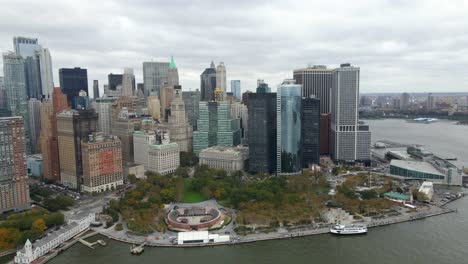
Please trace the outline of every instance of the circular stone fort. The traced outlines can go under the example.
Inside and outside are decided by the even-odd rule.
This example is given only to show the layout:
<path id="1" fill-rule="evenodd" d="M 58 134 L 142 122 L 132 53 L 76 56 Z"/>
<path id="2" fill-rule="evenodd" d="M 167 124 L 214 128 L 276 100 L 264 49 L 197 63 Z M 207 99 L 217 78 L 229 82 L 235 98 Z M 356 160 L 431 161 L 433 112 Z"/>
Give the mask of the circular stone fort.
<path id="1" fill-rule="evenodd" d="M 224 214 L 221 211 L 214 207 L 180 207 L 176 206 L 166 215 L 166 222 L 169 229 L 177 231 L 207 230 L 215 229 L 221 227 L 225 218 Z"/>

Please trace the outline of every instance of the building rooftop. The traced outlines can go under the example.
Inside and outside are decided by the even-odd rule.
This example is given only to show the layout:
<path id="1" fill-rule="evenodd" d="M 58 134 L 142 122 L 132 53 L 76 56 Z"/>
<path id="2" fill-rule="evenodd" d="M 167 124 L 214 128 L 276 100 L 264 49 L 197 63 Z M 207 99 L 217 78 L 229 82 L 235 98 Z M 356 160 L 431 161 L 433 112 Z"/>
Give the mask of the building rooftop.
<path id="1" fill-rule="evenodd" d="M 410 200 L 410 197 L 399 193 L 393 192 L 386 192 L 388 193 L 384 193 L 384 197 L 397 200 L 404 200 L 406 201 Z"/>
<path id="2" fill-rule="evenodd" d="M 445 176 L 430 164 L 427 162 L 412 161 L 402 160 L 397 160 L 393 159 L 390 164 L 391 166 L 395 166 L 409 170 L 415 171 L 432 174 L 443 176 Z"/>

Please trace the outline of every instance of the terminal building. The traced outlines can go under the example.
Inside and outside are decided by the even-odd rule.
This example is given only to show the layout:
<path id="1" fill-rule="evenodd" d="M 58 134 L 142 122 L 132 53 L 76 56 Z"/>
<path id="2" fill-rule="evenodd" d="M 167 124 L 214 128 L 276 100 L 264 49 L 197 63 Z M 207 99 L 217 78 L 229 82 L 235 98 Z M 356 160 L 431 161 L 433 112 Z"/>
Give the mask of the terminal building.
<path id="1" fill-rule="evenodd" d="M 188 232 L 180 232 L 178 233 L 177 244 L 181 245 L 185 244 L 196 243 L 202 243 L 206 244 L 211 242 L 212 243 L 225 243 L 230 241 L 230 236 L 228 235 L 211 234 L 210 235 L 208 231 L 192 231 Z"/>

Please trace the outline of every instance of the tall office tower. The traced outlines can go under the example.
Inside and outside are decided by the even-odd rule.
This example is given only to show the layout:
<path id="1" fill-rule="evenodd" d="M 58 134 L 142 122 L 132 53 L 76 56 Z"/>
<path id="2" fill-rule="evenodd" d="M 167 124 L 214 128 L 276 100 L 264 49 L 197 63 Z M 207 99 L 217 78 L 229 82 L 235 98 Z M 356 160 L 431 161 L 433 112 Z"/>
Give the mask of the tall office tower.
<path id="1" fill-rule="evenodd" d="M 435 106 L 435 102 L 434 97 L 432 93 L 429 93 L 426 101 L 426 109 L 428 110 L 432 110 Z"/>
<path id="2" fill-rule="evenodd" d="M 225 62 L 220 62 L 216 69 L 216 87 L 214 88 L 218 88 L 221 89 L 222 93 L 222 98 L 224 99 L 226 95 L 227 90 L 226 89 L 227 84 L 226 77 L 226 69 L 224 63 Z"/>
<path id="3" fill-rule="evenodd" d="M 199 90 L 194 91 L 184 91 L 182 92 L 182 96 L 185 106 L 187 116 L 189 124 L 192 126 L 194 132 L 195 131 L 197 130 L 197 122 L 199 115 L 199 103 L 201 98 L 201 94 Z"/>
<path id="4" fill-rule="evenodd" d="M 231 80 L 231 91 L 236 99 L 240 101 L 242 99 L 241 94 L 241 81 L 239 80 Z"/>
<path id="5" fill-rule="evenodd" d="M 136 115 L 137 114 L 142 114 L 137 112 L 138 108 L 138 98 L 134 96 L 122 96 L 117 98 L 117 99 L 112 106 L 112 119 L 115 120 L 117 119 L 121 111 L 121 110 L 125 108 L 128 112 Z"/>
<path id="6" fill-rule="evenodd" d="M 264 79 L 257 79 L 257 87 L 260 87 L 262 85 L 260 84 L 265 84 L 265 83 Z"/>
<path id="7" fill-rule="evenodd" d="M 160 97 L 160 91 L 164 83 L 168 83 L 168 75 L 169 67 L 170 63 L 166 62 L 143 62 L 143 71 L 144 87 L 147 92 L 151 95 Z"/>
<path id="8" fill-rule="evenodd" d="M 28 104 L 27 99 L 25 70 L 25 63 L 21 56 L 11 52 L 3 54 L 4 85 L 6 90 L 7 97 L 8 109 L 12 116 L 19 116 L 23 117 L 24 127 L 23 131 L 26 148 L 26 153 L 30 153 L 31 151 L 30 132 L 29 127 Z"/>
<path id="9" fill-rule="evenodd" d="M 37 98 L 31 98 L 28 102 L 28 110 L 30 135 L 31 143 L 31 149 L 32 153 L 39 153 L 40 148 L 39 141 L 40 134 L 41 128 L 41 120 L 40 113 L 41 101 L 36 99 Z"/>
<path id="10" fill-rule="evenodd" d="M 299 84 L 295 84 L 295 81 L 286 79 L 278 88 L 277 93 L 277 149 L 276 153 L 277 157 L 277 174 L 280 175 L 296 174 L 300 173 L 302 168 L 300 151 L 301 145 L 301 92 L 302 86 Z"/>
<path id="11" fill-rule="evenodd" d="M 239 102 L 234 101 L 236 102 L 230 102 L 231 106 L 231 117 L 234 119 L 239 119 L 240 129 L 242 142 L 243 144 L 247 144 L 248 143 L 247 138 L 248 140 L 248 107 L 245 105 Z"/>
<path id="12" fill-rule="evenodd" d="M 307 168 L 311 165 L 314 164 L 318 165 L 320 162 L 320 100 L 316 98 L 303 98 L 301 104 L 301 160 L 303 168 Z"/>
<path id="13" fill-rule="evenodd" d="M 135 89 L 135 77 L 132 68 L 126 68 L 125 67 L 124 72 L 122 79 L 122 95 L 125 96 L 132 96 Z"/>
<path id="14" fill-rule="evenodd" d="M 24 124 L 21 117 L 16 116 L 14 117 L 1 117 L 0 120 L 0 200 L 0 214 L 9 211 L 18 211 L 25 210 L 30 208 L 29 189 L 27 179 L 25 155 L 25 147 L 23 139 L 23 134 Z"/>
<path id="15" fill-rule="evenodd" d="M 80 91 L 76 97 L 74 99 L 74 103 L 75 109 L 80 110 L 85 109 L 89 109 L 89 98 L 86 91 L 82 90 L 80 90 Z"/>
<path id="16" fill-rule="evenodd" d="M 119 111 L 117 118 L 113 120 L 112 133 L 120 138 L 122 145 L 122 158 L 124 166 L 125 166 L 134 162 L 133 139 L 133 132 L 140 130 L 142 122 L 141 118 L 135 115 L 135 113 L 129 112 L 125 107 Z"/>
<path id="17" fill-rule="evenodd" d="M 42 48 L 39 44 L 37 38 L 14 37 L 13 41 L 16 54 L 21 55 L 25 61 L 25 69 L 27 78 L 26 81 L 27 93 L 29 97 L 40 99 L 44 96 L 46 98 L 51 96 L 53 89 L 53 83 L 52 64 L 50 52 L 47 48 Z"/>
<path id="18" fill-rule="evenodd" d="M 41 126 L 40 141 L 43 160 L 43 178 L 54 183 L 60 181 L 60 168 L 58 144 L 57 129 L 57 121 L 56 114 L 64 110 L 68 109 L 67 99 L 59 87 L 55 87 L 52 95 L 52 99 L 47 99 L 42 103 L 40 111 L 41 119 Z"/>
<path id="19" fill-rule="evenodd" d="M 121 142 L 117 137 L 110 135 L 103 135 L 100 133 L 92 133 L 88 138 L 81 141 L 83 172 L 83 177 L 82 191 L 90 193 L 98 193 L 111 190 L 115 190 L 119 186 L 123 185 L 123 174 L 122 161 Z"/>
<path id="20" fill-rule="evenodd" d="M 217 83 L 216 77 L 217 78 L 216 70 L 214 62 L 211 62 L 210 67 L 205 69 L 203 73 L 200 76 L 201 82 L 200 86 L 201 90 L 201 101 L 211 101 L 215 99 L 214 97 L 214 93 Z"/>
<path id="21" fill-rule="evenodd" d="M 262 82 L 264 83 L 260 83 L 256 89 L 256 92 L 259 93 L 271 93 L 271 88 L 267 85 L 269 84 Z"/>
<path id="22" fill-rule="evenodd" d="M 276 164 L 277 160 L 276 153 L 277 127 L 276 125 L 277 121 L 276 110 L 277 108 L 276 93 L 248 93 L 249 100 L 248 111 L 249 120 L 248 118 L 249 157 L 249 160 L 254 161 L 249 163 L 249 172 L 254 173 L 272 173 L 276 171 Z"/>
<path id="23" fill-rule="evenodd" d="M 179 79 L 178 70 L 174 61 L 173 57 L 171 55 L 171 61 L 169 65 L 168 74 L 168 84 L 172 87 L 176 85 L 179 85 Z"/>
<path id="24" fill-rule="evenodd" d="M 72 189 L 75 189 L 81 192 L 82 190 L 82 177 L 83 171 L 82 162 L 81 141 L 88 138 L 88 135 L 97 131 L 98 114 L 92 109 L 88 110 L 78 110 L 64 111 L 57 114 L 57 121 L 58 139 L 61 179 L 62 184 Z"/>
<path id="25" fill-rule="evenodd" d="M 6 92 L 4 84 L 4 79 L 1 75 L 0 78 L 0 117 L 4 117 L 11 116 L 11 112 L 8 109 L 7 95 Z"/>
<path id="26" fill-rule="evenodd" d="M 104 96 L 95 100 L 95 110 L 98 114 L 98 127 L 99 131 L 103 133 L 105 135 L 111 135 L 112 133 L 112 120 L 113 122 L 112 115 L 112 106 L 118 98 Z"/>
<path id="27" fill-rule="evenodd" d="M 147 100 L 149 101 L 147 102 L 148 108 L 148 112 L 151 117 L 155 120 L 160 120 L 161 118 L 161 105 L 159 100 L 157 96 L 149 96 Z"/>
<path id="28" fill-rule="evenodd" d="M 171 142 L 175 142 L 178 144 L 180 151 L 191 152 L 192 148 L 192 128 L 189 123 L 187 119 L 184 102 L 182 98 L 182 89 L 180 85 L 176 85 L 174 88 L 174 95 L 170 106 L 171 114 L 168 120 L 168 129 L 170 136 Z"/>
<path id="29" fill-rule="evenodd" d="M 110 73 L 108 76 L 108 89 L 114 91 L 118 90 L 117 89 L 117 86 L 122 85 L 123 81 L 123 74 L 116 74 Z"/>
<path id="30" fill-rule="evenodd" d="M 351 66 L 348 62 L 333 71 L 332 94 L 332 119 L 331 123 L 332 135 L 332 154 L 334 159 L 339 162 L 345 162 L 366 161 L 370 160 L 370 150 L 361 150 L 364 154 L 359 153 L 358 146 L 362 146 L 370 142 L 370 132 L 359 125 L 359 113 L 358 115 L 360 71 L 359 67 Z M 369 156 L 365 155 L 369 152 Z M 370 148 L 370 144 L 367 146 Z"/>
<path id="31" fill-rule="evenodd" d="M 93 95 L 94 99 L 96 99 L 100 97 L 99 92 L 99 81 L 97 80 L 93 80 Z"/>
<path id="32" fill-rule="evenodd" d="M 321 110 L 320 111 L 321 114 L 331 112 L 331 106 L 330 104 L 331 100 L 332 78 L 333 69 L 328 69 L 323 65 L 317 65 L 307 68 L 294 70 L 293 74 L 297 84 L 302 84 L 302 96 L 308 98 L 311 96 L 320 99 Z"/>
<path id="33" fill-rule="evenodd" d="M 170 109 L 171 102 L 174 94 L 174 86 L 172 86 L 168 84 L 164 84 L 160 92 L 161 116 L 163 121 L 167 122 L 168 114 L 168 112 Z"/>
<path id="34" fill-rule="evenodd" d="M 197 129 L 199 130 L 193 132 L 193 152 L 197 155 L 199 155 L 200 151 L 212 146 L 236 146 L 240 144 L 240 138 L 239 119 L 232 119 L 231 116 L 230 106 L 229 102 L 223 101 L 220 102 L 214 101 L 208 102 L 200 102 L 199 107 L 199 118 L 197 121 Z"/>
<path id="35" fill-rule="evenodd" d="M 252 93 L 251 91 L 247 90 L 246 92 L 242 93 L 242 103 L 245 105 L 249 105 L 248 100 L 249 97 L 248 97 L 250 93 Z"/>
<path id="36" fill-rule="evenodd" d="M 77 106 L 73 104 L 75 97 L 79 96 L 79 93 L 81 90 L 88 91 L 88 87 L 87 70 L 77 67 L 74 68 L 65 68 L 59 69 L 59 74 L 60 86 L 63 93 L 67 96 L 68 104 L 73 110 Z"/>
<path id="37" fill-rule="evenodd" d="M 400 98 L 400 109 L 403 110 L 408 110 L 410 103 L 410 95 L 407 93 L 403 93 Z"/>
<path id="38" fill-rule="evenodd" d="M 330 150 L 331 142 L 331 113 L 326 113 L 328 114 L 321 114 L 320 117 L 320 155 L 330 155 L 331 153 L 331 148 Z"/>

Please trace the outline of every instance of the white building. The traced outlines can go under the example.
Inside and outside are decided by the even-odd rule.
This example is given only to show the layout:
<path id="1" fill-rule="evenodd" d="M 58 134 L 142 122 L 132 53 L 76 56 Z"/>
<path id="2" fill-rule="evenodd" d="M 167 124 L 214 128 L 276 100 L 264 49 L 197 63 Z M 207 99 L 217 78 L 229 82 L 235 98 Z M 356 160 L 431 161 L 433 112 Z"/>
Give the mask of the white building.
<path id="1" fill-rule="evenodd" d="M 25 244 L 24 248 L 18 251 L 14 259 L 14 263 L 28 264 L 31 263 L 38 258 L 44 255 L 64 242 L 68 241 L 73 237 L 87 229 L 90 225 L 95 219 L 95 213 L 88 213 L 86 214 L 81 214 L 68 221 L 68 224 L 62 227 L 58 230 L 52 232 L 45 237 L 36 241 L 33 245 L 28 239 Z"/>
<path id="2" fill-rule="evenodd" d="M 244 166 L 245 162 L 248 157 L 248 148 L 244 147 L 227 147 L 215 146 L 202 150 L 199 155 L 201 165 L 206 165 L 210 168 L 224 170 L 229 172 L 240 171 L 244 170 Z"/>
<path id="3" fill-rule="evenodd" d="M 226 96 L 226 85 L 227 87 L 226 80 L 226 68 L 224 64 L 224 62 L 220 62 L 216 69 L 216 87 L 214 88 L 218 88 L 222 90 L 223 92 L 223 98 L 227 97 Z"/>
<path id="4" fill-rule="evenodd" d="M 156 139 L 156 135 L 154 131 L 134 131 L 133 136 L 134 159 L 134 160 L 136 164 L 140 164 L 144 166 L 145 170 L 148 170 L 149 162 L 149 157 L 148 150 L 149 152 L 149 147 Z"/>
<path id="5" fill-rule="evenodd" d="M 177 243 L 180 245 L 192 243 L 204 243 L 204 244 L 212 242 L 213 243 L 218 243 L 229 242 L 230 240 L 230 236 L 228 235 L 211 234 L 210 235 L 208 231 L 192 231 L 188 232 L 179 232 L 178 234 Z"/>
<path id="6" fill-rule="evenodd" d="M 105 96 L 101 98 L 96 98 L 94 104 L 93 102 L 94 107 L 93 107 L 98 114 L 98 127 L 101 132 L 106 135 L 108 135 L 112 134 L 112 106 L 117 99 L 117 98 L 113 97 L 109 97 Z"/>
<path id="7" fill-rule="evenodd" d="M 135 78 L 134 73 L 132 68 L 125 68 L 124 71 L 122 79 L 122 95 L 125 96 L 132 96 L 133 94 Z"/>
<path id="8" fill-rule="evenodd" d="M 419 189 L 419 192 L 424 193 L 429 200 L 433 200 L 432 199 L 434 193 L 433 182 L 431 182 L 425 181 L 425 183 L 424 181 Z"/>
<path id="9" fill-rule="evenodd" d="M 160 144 L 153 144 L 149 146 L 148 157 L 149 155 L 149 163 L 148 170 L 151 171 L 156 172 L 162 175 L 172 173 L 180 166 L 180 151 L 178 143 L 172 142 L 174 143 Z"/>

